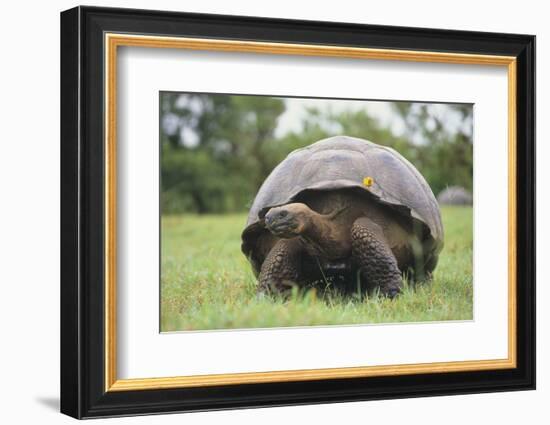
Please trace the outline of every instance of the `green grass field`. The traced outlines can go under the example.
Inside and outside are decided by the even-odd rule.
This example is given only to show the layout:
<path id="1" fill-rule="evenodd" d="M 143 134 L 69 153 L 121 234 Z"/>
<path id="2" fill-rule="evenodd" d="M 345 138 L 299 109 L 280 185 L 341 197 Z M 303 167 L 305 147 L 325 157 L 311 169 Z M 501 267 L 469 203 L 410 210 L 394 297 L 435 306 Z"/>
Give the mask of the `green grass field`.
<path id="1" fill-rule="evenodd" d="M 315 291 L 310 291 L 303 296 L 295 296 L 288 300 L 256 297 L 256 280 L 248 262 L 240 250 L 240 235 L 246 219 L 245 214 L 200 216 L 194 215 L 170 216 L 162 217 L 161 328 L 162 332 L 173 331 L 242 328 L 255 328 L 324 325 L 435 321 L 472 319 L 473 312 L 472 261 L 472 209 L 468 207 L 444 207 L 442 211 L 445 231 L 445 246 L 432 282 L 412 288 L 406 287 L 402 294 L 393 300 L 373 296 L 361 299 L 350 297 L 345 298 L 332 294 L 319 297 Z"/>

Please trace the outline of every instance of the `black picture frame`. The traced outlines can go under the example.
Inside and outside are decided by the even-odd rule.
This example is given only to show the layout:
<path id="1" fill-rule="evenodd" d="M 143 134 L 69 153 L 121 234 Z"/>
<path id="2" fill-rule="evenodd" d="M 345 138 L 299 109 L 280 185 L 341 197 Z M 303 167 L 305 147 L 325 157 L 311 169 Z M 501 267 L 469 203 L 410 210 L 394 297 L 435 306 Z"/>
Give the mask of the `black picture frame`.
<path id="1" fill-rule="evenodd" d="M 80 418 L 306 404 L 535 389 L 535 36 L 529 35 L 490 33 L 276 19 L 89 7 L 77 7 L 61 13 L 61 413 Z M 517 367 L 512 369 L 288 382 L 111 392 L 105 391 L 104 292 L 104 154 L 104 32 L 128 33 L 289 43 L 514 56 L 517 60 Z"/>

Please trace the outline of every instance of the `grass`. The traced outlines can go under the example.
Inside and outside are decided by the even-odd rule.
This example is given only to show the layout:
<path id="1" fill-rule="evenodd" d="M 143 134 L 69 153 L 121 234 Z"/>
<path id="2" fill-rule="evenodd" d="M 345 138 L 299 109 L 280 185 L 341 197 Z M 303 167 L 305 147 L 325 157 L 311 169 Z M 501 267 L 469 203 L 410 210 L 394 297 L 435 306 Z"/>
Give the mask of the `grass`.
<path id="1" fill-rule="evenodd" d="M 303 296 L 295 296 L 288 300 L 256 297 L 256 280 L 248 262 L 240 250 L 240 235 L 247 216 L 241 214 L 200 216 L 194 215 L 170 216 L 162 217 L 161 331 L 176 331 L 239 328 L 256 328 L 325 325 L 462 320 L 472 319 L 473 311 L 472 246 L 472 209 L 468 207 L 444 207 L 442 211 L 445 233 L 445 246 L 432 282 L 412 288 L 408 287 L 394 300 L 373 296 L 363 299 L 328 294 L 321 299 L 313 289 Z"/>

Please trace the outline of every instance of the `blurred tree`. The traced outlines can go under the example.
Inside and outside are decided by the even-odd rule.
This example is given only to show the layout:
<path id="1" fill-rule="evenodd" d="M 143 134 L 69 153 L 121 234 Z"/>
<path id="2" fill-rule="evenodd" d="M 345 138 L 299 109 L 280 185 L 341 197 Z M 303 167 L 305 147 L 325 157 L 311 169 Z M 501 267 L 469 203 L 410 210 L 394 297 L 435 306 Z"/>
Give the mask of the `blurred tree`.
<path id="1" fill-rule="evenodd" d="M 164 93 L 161 97 L 161 131 L 163 212 L 194 211 L 200 213 L 244 210 L 248 207 L 256 190 L 276 164 L 276 159 L 269 155 L 267 147 L 273 144 L 278 117 L 285 111 L 284 100 L 270 97 Z"/>
<path id="2" fill-rule="evenodd" d="M 472 105 L 460 104 L 449 104 L 443 109 L 437 104 L 426 104 L 403 102 L 395 102 L 393 107 L 405 123 L 405 135 L 412 145 L 412 152 L 409 158 L 425 177 L 436 195 L 447 186 L 456 185 L 464 187 L 471 192 L 473 188 L 473 148 L 471 132 L 472 128 Z M 445 122 L 457 122 L 461 124 L 458 128 L 451 131 L 446 127 Z M 453 120 L 449 119 L 449 114 L 457 114 L 460 118 Z"/>

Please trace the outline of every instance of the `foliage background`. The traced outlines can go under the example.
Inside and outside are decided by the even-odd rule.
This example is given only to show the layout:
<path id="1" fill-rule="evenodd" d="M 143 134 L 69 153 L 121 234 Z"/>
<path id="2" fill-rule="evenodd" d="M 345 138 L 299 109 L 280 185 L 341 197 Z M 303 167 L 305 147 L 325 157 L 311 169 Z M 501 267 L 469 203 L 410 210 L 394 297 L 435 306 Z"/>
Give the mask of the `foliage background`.
<path id="1" fill-rule="evenodd" d="M 162 214 L 242 212 L 248 210 L 258 189 L 271 170 L 292 151 L 324 138 L 340 134 L 362 138 L 394 148 L 414 164 L 425 177 L 436 195 L 447 186 L 460 185 L 471 191 L 473 183 L 472 106 L 465 104 L 441 104 L 402 102 L 327 100 L 282 98 L 261 96 L 162 92 L 160 96 L 161 114 L 161 202 Z"/>

